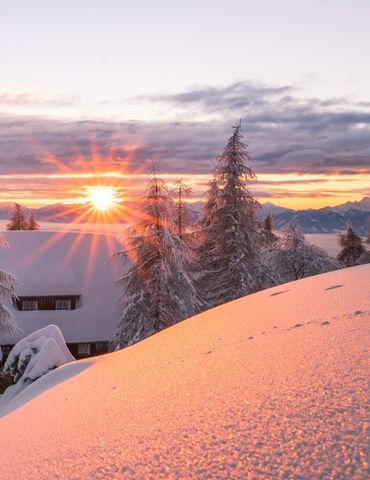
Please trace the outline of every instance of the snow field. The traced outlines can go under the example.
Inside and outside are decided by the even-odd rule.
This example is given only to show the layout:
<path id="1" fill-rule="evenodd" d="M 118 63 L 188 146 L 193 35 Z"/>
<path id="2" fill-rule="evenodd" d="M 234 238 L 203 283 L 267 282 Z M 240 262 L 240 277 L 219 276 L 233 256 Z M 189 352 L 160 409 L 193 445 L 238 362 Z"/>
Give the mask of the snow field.
<path id="1" fill-rule="evenodd" d="M 370 266 L 365 265 L 317 276 L 279 286 L 218 307 L 174 326 L 127 349 L 102 357 L 81 373 L 57 385 L 0 419 L 0 449 L 2 453 L 2 480 L 99 479 L 257 479 L 276 478 L 299 479 L 368 479 L 369 432 L 366 414 L 368 405 L 368 361 L 370 306 Z M 59 374 L 58 369 L 32 385 Z"/>

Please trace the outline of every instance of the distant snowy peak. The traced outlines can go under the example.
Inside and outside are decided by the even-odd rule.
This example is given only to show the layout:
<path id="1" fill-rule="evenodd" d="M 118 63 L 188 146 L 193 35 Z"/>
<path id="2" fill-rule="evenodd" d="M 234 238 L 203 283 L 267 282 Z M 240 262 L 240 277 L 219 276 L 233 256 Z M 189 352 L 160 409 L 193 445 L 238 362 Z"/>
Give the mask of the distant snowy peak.
<path id="1" fill-rule="evenodd" d="M 362 235 L 367 235 L 370 227 L 370 212 L 357 210 L 352 210 L 342 213 L 329 208 L 315 210 L 288 211 L 274 216 L 274 222 L 275 228 L 280 229 L 289 224 L 293 224 L 299 227 L 303 233 L 333 233 L 345 230 L 349 222 L 357 232 Z"/>
<path id="2" fill-rule="evenodd" d="M 264 217 L 269 211 L 273 215 L 277 215 L 286 212 L 293 212 L 294 210 L 276 205 L 270 202 L 265 202 L 267 203 L 261 204 L 261 213 Z"/>
<path id="3" fill-rule="evenodd" d="M 363 199 L 359 201 L 349 202 L 333 207 L 330 209 L 340 213 L 346 213 L 350 211 L 351 210 L 356 210 L 361 211 L 370 212 L 370 197 L 364 197 Z"/>

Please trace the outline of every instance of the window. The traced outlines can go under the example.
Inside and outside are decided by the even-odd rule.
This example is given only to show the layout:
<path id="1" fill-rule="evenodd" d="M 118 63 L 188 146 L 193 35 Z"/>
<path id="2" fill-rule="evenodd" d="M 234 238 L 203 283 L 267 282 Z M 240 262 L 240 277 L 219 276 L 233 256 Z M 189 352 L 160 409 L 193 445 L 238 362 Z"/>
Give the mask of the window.
<path id="1" fill-rule="evenodd" d="M 48 296 L 19 296 L 13 298 L 13 303 L 14 307 L 18 310 L 27 310 L 25 311 L 34 310 L 74 310 L 81 307 L 81 295 L 50 295 Z"/>
<path id="2" fill-rule="evenodd" d="M 71 308 L 71 301 L 69 300 L 56 300 L 56 310 L 70 310 Z"/>
<path id="3" fill-rule="evenodd" d="M 82 344 L 78 344 L 78 355 L 81 356 L 86 356 L 90 355 L 90 344 L 88 343 L 80 343 Z"/>
<path id="4" fill-rule="evenodd" d="M 38 309 L 38 302 L 36 301 L 23 301 L 22 304 L 22 310 L 25 311 L 33 311 Z"/>

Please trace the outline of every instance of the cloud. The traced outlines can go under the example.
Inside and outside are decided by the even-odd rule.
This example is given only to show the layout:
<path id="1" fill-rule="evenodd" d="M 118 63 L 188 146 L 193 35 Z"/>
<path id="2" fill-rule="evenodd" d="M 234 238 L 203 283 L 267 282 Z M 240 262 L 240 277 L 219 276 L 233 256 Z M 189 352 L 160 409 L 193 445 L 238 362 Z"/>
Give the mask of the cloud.
<path id="1" fill-rule="evenodd" d="M 210 86 L 202 87 L 196 87 L 190 90 L 176 94 L 170 95 L 164 95 L 146 96 L 138 97 L 138 100 L 148 100 L 158 102 L 163 102 L 175 105 L 188 107 L 193 105 L 206 111 L 223 111 L 228 110 L 234 112 L 247 107 L 264 105 L 272 98 L 284 96 L 289 99 L 286 95 L 292 91 L 293 87 L 288 85 L 276 87 L 253 82 L 241 81 L 222 87 L 214 87 Z"/>
<path id="2" fill-rule="evenodd" d="M 79 99 L 75 96 L 64 96 L 43 95 L 32 93 L 5 92 L 4 90 L 0 92 L 0 106 L 4 108 L 15 107 L 36 107 L 40 108 L 61 107 L 68 107 L 75 106 Z"/>
<path id="3" fill-rule="evenodd" d="M 146 173 L 153 159 L 156 163 L 158 172 L 170 175 L 209 175 L 231 132 L 231 125 L 242 117 L 243 133 L 248 144 L 252 160 L 252 165 L 258 176 L 269 174 L 304 174 L 370 177 L 370 111 L 366 102 L 351 103 L 348 99 L 301 99 L 293 86 L 271 86 L 247 82 L 238 82 L 222 88 L 210 87 L 198 88 L 172 95 L 158 95 L 154 97 L 140 97 L 143 102 L 157 102 L 163 105 L 175 105 L 182 110 L 179 121 L 94 121 L 90 120 L 70 121 L 48 118 L 0 114 L 0 181 L 3 186 L 13 180 L 5 180 L 4 175 L 66 172 L 123 170 L 131 174 Z M 266 196 L 273 185 L 265 183 L 264 190 Z M 199 120 L 190 121 L 183 118 Z"/>

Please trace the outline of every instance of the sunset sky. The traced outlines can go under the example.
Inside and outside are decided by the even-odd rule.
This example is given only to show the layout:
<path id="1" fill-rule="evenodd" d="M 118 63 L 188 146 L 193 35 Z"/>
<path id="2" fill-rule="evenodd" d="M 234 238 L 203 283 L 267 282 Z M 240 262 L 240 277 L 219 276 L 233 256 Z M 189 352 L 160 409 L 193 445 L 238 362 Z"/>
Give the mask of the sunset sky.
<path id="1" fill-rule="evenodd" d="M 303 2 L 292 0 L 188 0 L 184 3 L 165 0 L 66 0 L 58 2 L 43 0 L 5 0 L 0 2 L 0 202 L 17 201 L 30 207 L 59 202 L 71 203 L 84 201 L 89 186 L 110 186 L 123 198 L 141 195 L 151 163 L 155 161 L 158 173 L 171 183 L 180 174 L 194 189 L 194 200 L 201 198 L 211 174 L 214 162 L 231 133 L 231 126 L 240 118 L 258 181 L 250 187 L 260 201 L 296 208 L 316 208 L 370 196 L 370 65 L 368 59 L 370 7 L 369 0 L 314 0 Z"/>

